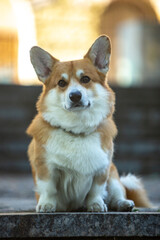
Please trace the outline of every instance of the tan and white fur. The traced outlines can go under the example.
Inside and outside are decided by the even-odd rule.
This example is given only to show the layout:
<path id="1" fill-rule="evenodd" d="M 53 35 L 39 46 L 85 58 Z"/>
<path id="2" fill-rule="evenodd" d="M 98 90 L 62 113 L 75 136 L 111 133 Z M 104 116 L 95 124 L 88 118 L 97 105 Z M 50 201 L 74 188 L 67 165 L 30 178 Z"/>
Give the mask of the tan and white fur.
<path id="1" fill-rule="evenodd" d="M 31 61 L 39 79 L 43 84 L 43 91 L 37 103 L 37 107 L 38 113 L 26 131 L 32 138 L 28 151 L 29 158 L 36 187 L 36 195 L 37 201 L 36 212 L 70 211 L 75 210 L 85 206 L 88 211 L 107 211 L 108 206 L 112 209 L 123 211 L 132 209 L 134 205 L 133 199 L 140 206 L 150 206 L 144 190 L 139 180 L 134 175 L 129 175 L 120 179 L 115 166 L 112 162 L 113 148 L 113 140 L 117 133 L 116 127 L 112 117 L 114 111 L 115 97 L 113 92 L 108 85 L 106 81 L 106 73 L 108 72 L 111 49 L 109 38 L 104 35 L 98 38 L 91 47 L 83 59 L 74 61 L 65 62 L 61 62 L 39 47 L 33 47 L 30 52 L 31 56 Z"/>

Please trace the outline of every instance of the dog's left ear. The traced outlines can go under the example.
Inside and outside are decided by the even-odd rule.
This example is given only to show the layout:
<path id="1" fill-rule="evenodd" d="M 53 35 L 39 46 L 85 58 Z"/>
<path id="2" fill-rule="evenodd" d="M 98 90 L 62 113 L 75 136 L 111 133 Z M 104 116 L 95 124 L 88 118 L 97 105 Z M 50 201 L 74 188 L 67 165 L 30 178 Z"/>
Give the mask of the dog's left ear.
<path id="1" fill-rule="evenodd" d="M 88 51 L 84 58 L 89 58 L 93 64 L 98 70 L 104 74 L 106 74 L 108 72 L 109 68 L 109 64 L 111 51 L 111 47 L 109 38 L 105 35 L 103 35 L 101 36 L 95 40 L 95 41 Z"/>

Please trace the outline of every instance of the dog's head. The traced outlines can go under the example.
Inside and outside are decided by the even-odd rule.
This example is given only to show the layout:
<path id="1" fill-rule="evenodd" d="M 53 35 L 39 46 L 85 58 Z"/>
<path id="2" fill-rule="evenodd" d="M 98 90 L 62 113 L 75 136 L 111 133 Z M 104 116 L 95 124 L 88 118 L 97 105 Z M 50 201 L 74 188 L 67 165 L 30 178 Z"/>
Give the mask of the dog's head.
<path id="1" fill-rule="evenodd" d="M 38 47 L 33 47 L 30 52 L 31 56 L 31 61 L 39 79 L 44 85 L 44 89 L 42 94 L 38 103 L 38 109 L 41 113 L 44 119 L 49 122 L 53 126 L 58 126 L 72 132 L 77 133 L 83 132 L 88 133 L 92 131 L 108 116 L 113 112 L 114 104 L 114 94 L 105 81 L 106 72 L 108 72 L 110 55 L 111 50 L 109 38 L 107 36 L 103 35 L 96 40 L 86 54 L 83 59 L 74 61 L 65 62 L 61 62 L 50 55 L 49 53 Z"/>

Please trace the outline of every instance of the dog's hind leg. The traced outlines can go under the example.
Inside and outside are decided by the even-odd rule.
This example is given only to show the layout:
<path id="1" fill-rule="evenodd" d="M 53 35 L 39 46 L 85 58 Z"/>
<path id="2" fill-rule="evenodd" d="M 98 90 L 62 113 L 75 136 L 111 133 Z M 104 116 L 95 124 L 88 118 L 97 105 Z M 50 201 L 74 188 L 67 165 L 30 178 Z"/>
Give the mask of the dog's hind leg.
<path id="1" fill-rule="evenodd" d="M 131 211 L 134 206 L 134 202 L 131 200 L 127 200 L 126 197 L 126 191 L 119 178 L 119 176 L 116 167 L 112 164 L 110 171 L 110 175 L 108 181 L 107 190 L 108 188 L 108 195 L 107 199 L 108 205 L 111 210 L 122 211 Z"/>

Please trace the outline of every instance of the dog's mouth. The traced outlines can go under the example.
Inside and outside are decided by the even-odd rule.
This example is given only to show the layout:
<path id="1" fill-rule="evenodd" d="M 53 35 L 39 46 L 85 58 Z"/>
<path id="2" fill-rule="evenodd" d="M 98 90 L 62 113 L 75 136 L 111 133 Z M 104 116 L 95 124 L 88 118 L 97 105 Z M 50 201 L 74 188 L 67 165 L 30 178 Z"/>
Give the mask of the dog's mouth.
<path id="1" fill-rule="evenodd" d="M 84 103 L 78 102 L 80 103 L 73 103 L 68 107 L 65 106 L 65 109 L 69 111 L 77 111 L 84 110 L 90 107 L 90 106 L 91 105 L 89 101 L 87 105 L 82 104 Z"/>

